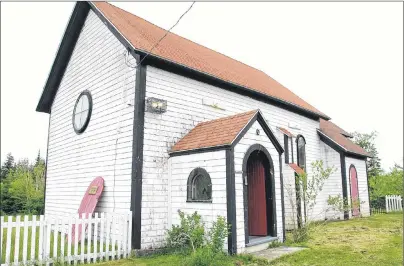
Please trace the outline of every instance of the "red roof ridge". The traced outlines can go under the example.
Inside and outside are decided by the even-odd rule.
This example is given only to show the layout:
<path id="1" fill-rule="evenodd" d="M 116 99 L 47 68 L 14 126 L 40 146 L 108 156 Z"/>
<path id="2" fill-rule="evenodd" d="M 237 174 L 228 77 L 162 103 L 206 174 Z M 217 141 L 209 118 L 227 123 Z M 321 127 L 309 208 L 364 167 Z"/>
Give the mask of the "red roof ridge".
<path id="1" fill-rule="evenodd" d="M 191 40 L 187 38 L 170 31 L 167 35 L 175 35 L 188 41 L 194 43 L 194 44 L 210 50 L 216 53 L 218 53 L 228 58 L 236 61 L 246 66 L 254 69 L 261 72 L 266 75 L 272 78 L 273 80 L 273 78 L 263 71 L 253 66 L 247 64 L 239 60 L 229 56 L 223 53 L 203 45 Z M 137 17 L 142 20 L 155 26 L 161 29 L 162 30 L 166 31 L 168 30 L 155 24 L 150 21 L 146 20 L 146 19 L 129 12 L 110 3 L 105 1 L 105 3 L 110 5 L 121 10 L 130 15 Z M 163 34 L 161 37 L 162 37 L 165 35 Z M 282 84 L 278 82 L 281 86 Z M 145 50 L 143 51 L 148 52 L 150 51 L 145 51 Z M 243 85 L 239 84 L 237 85 L 241 85 L 242 86 Z M 91 2 L 94 3 L 94 1 Z"/>
<path id="2" fill-rule="evenodd" d="M 296 107 L 302 111 L 307 111 L 329 119 L 326 115 L 304 100 L 299 96 L 277 81 L 263 71 L 251 66 L 231 57 L 195 42 L 172 32 L 168 33 L 167 36 L 159 45 L 155 46 L 156 42 L 168 31 L 152 23 L 123 9 L 106 2 L 93 2 L 93 4 L 102 14 L 120 33 L 135 49 L 144 53 L 148 54 L 153 47 L 157 47 L 150 53 L 156 57 L 177 64 L 207 75 L 230 83 L 241 88 L 251 90 L 270 97 L 291 106 Z"/>
<path id="3" fill-rule="evenodd" d="M 207 124 L 219 122 L 225 120 L 232 119 L 238 117 L 239 117 L 250 114 L 254 113 L 254 114 L 258 112 L 259 110 L 260 109 L 256 109 L 246 112 L 240 113 L 233 115 L 220 118 L 211 120 L 198 123 L 197 126 L 201 125 L 205 125 Z"/>

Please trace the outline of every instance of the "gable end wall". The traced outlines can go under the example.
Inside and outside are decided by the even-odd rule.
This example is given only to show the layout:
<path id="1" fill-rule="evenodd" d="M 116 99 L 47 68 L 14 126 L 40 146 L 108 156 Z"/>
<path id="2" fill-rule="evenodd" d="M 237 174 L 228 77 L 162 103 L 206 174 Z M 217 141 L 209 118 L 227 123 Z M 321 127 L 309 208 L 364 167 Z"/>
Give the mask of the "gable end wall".
<path id="1" fill-rule="evenodd" d="M 97 176 L 103 177 L 105 181 L 104 191 L 99 201 L 96 211 L 120 212 L 129 211 L 131 195 L 132 146 L 133 134 L 133 121 L 134 107 L 126 104 L 134 102 L 135 70 L 125 66 L 123 54 L 126 50 L 94 13 L 90 10 L 79 37 L 65 72 L 51 108 L 49 138 L 45 211 L 45 215 L 65 216 L 71 213 L 77 213 L 80 203 L 89 184 Z M 84 90 L 89 90 L 93 100 L 93 108 L 91 118 L 87 128 L 80 136 L 74 132 L 72 124 L 72 116 L 75 103 L 79 95 Z M 115 146 L 119 124 L 120 128 L 118 144 L 115 150 Z M 133 65 L 134 59 L 130 58 Z"/>

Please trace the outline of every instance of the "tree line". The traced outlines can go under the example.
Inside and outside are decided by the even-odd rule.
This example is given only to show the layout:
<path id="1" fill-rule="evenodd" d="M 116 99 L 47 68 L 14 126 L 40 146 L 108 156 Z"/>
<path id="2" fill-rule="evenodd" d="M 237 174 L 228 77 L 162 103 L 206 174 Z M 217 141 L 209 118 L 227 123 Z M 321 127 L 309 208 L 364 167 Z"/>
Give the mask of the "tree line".
<path id="1" fill-rule="evenodd" d="M 44 210 L 44 197 L 45 175 L 45 162 L 38 151 L 38 155 L 33 163 L 30 163 L 28 159 L 22 159 L 17 162 L 16 163 L 13 156 L 10 152 L 1 167 L 0 179 L 1 193 L 0 215 L 25 214 L 43 214 Z"/>

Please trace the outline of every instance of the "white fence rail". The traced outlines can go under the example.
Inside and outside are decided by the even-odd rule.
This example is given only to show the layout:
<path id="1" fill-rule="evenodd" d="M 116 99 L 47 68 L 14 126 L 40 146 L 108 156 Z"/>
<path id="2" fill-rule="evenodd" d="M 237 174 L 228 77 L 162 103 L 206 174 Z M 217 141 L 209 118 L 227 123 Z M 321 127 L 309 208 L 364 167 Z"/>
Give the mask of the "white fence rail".
<path id="1" fill-rule="evenodd" d="M 385 197 L 386 203 L 386 211 L 387 213 L 390 212 L 402 211 L 403 210 L 402 203 L 402 198 L 401 196 L 393 195 L 388 195 Z"/>
<path id="2" fill-rule="evenodd" d="M 132 216 L 130 212 L 125 214 L 97 213 L 89 217 L 85 214 L 80 217 L 77 215 L 67 218 L 38 216 L 1 216 L 1 230 L 0 243 L 1 265 L 9 265 L 28 264 L 32 265 L 43 264 L 49 265 L 56 261 L 67 264 L 88 263 L 92 263 L 100 261 L 105 261 L 128 257 L 130 255 L 131 247 Z M 80 236 L 81 227 L 83 229 Z"/>

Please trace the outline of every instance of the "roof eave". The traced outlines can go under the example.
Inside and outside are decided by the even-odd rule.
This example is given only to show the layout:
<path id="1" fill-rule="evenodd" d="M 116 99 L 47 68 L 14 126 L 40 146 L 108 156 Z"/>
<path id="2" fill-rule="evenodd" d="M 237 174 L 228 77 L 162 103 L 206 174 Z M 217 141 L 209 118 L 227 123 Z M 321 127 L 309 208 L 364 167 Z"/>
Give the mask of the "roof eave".
<path id="1" fill-rule="evenodd" d="M 47 81 L 40 99 L 38 103 L 36 111 L 41 112 L 50 113 L 51 106 L 57 90 L 72 53 L 80 32 L 79 28 L 81 28 L 90 9 L 90 7 L 107 26 L 110 30 L 132 54 L 137 53 L 143 57 L 148 56 L 144 61 L 145 65 L 153 60 L 183 69 L 192 73 L 196 76 L 199 75 L 218 83 L 225 84 L 235 89 L 234 91 L 238 93 L 243 92 L 254 96 L 259 99 L 266 100 L 279 105 L 294 112 L 304 114 L 312 118 L 317 119 L 322 118 L 326 120 L 332 119 L 324 114 L 320 114 L 299 106 L 290 102 L 262 93 L 240 85 L 224 80 L 206 73 L 153 54 L 149 54 L 149 52 L 140 49 L 136 49 L 102 12 L 91 2 L 78 2 L 74 9 L 63 37 Z M 77 14 L 77 19 L 75 20 Z"/>
<path id="2" fill-rule="evenodd" d="M 90 8 L 87 2 L 77 2 L 73 10 L 65 31 L 56 54 L 55 58 L 39 101 L 37 105 L 36 110 L 38 112 L 50 113 L 52 104 L 61 80 L 71 56 L 80 33 L 80 30 L 84 23 Z"/>
<path id="3" fill-rule="evenodd" d="M 335 146 L 331 147 L 335 149 L 337 147 L 338 147 L 337 149 L 341 152 L 342 152 L 348 155 L 350 154 L 356 156 L 367 158 L 373 158 L 367 154 L 358 153 L 347 149 L 336 142 L 331 138 L 323 132 L 321 130 L 317 129 L 318 134 L 326 139 L 331 143 L 335 145 Z"/>
<path id="4" fill-rule="evenodd" d="M 169 151 L 168 153 L 170 157 L 178 156 L 187 154 L 200 153 L 205 152 L 209 152 L 227 149 L 231 148 L 232 145 L 230 144 L 226 144 L 224 145 L 220 145 L 205 147 L 191 149 L 179 150 L 173 151 Z"/>
<path id="5" fill-rule="evenodd" d="M 226 84 L 236 89 L 236 92 L 245 92 L 249 94 L 254 95 L 261 99 L 268 100 L 290 108 L 289 109 L 299 112 L 304 113 L 309 116 L 313 117 L 317 119 L 322 118 L 326 120 L 330 120 L 331 118 L 324 114 L 320 114 L 299 106 L 290 102 L 280 99 L 240 85 L 217 77 L 190 67 L 170 60 L 156 55 L 154 54 L 150 54 L 146 51 L 139 49 L 135 49 L 135 51 L 140 54 L 143 59 L 147 54 L 147 58 L 143 62 L 146 64 L 161 63 L 165 63 L 169 65 L 178 67 L 191 72 L 195 74 L 203 76 L 212 80 L 213 81 Z"/>

